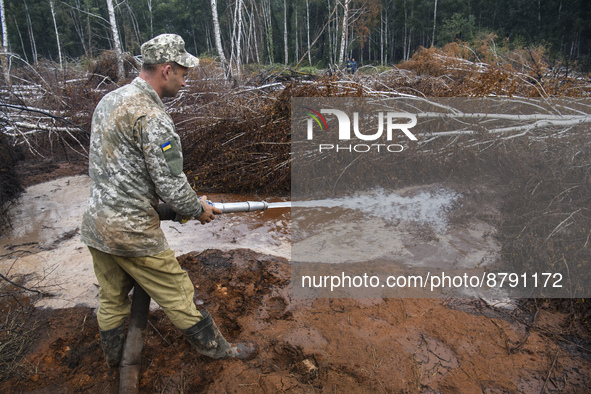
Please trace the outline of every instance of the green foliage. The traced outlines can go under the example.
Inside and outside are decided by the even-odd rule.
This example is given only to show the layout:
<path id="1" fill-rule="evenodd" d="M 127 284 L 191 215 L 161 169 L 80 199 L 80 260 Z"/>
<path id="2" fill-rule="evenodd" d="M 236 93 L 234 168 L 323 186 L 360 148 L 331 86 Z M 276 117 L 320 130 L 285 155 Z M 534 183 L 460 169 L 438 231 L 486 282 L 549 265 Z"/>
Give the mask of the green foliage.
<path id="1" fill-rule="evenodd" d="M 307 66 L 299 67 L 298 70 L 299 72 L 304 73 L 315 75 L 320 74 L 318 73 L 322 70 L 321 69 L 317 67 L 312 65 L 313 66 Z"/>
<path id="2" fill-rule="evenodd" d="M 454 13 L 449 20 L 444 21 L 443 26 L 438 35 L 438 43 L 448 43 L 456 40 L 465 41 L 469 41 L 473 40 L 476 29 L 475 19 L 473 15 L 465 16 L 459 13 Z"/>

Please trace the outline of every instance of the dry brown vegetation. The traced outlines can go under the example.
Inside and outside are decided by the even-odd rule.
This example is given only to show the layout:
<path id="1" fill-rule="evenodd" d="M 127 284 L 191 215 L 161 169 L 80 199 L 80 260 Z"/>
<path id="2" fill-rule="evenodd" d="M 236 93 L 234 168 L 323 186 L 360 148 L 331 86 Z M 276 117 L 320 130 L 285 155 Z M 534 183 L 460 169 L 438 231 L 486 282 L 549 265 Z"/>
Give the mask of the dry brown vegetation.
<path id="1" fill-rule="evenodd" d="M 185 166 L 189 181 L 201 192 L 251 192 L 283 194 L 290 191 L 291 97 L 390 97 L 402 94 L 429 97 L 491 97 L 587 97 L 591 91 L 587 76 L 578 74 L 560 65 L 549 66 L 542 48 L 522 48 L 511 51 L 496 48 L 492 37 L 486 37 L 479 48 L 470 48 L 459 42 L 441 48 L 421 49 L 407 62 L 386 70 L 369 69 L 352 77 L 345 75 L 309 75 L 286 69 L 281 71 L 263 70 L 243 75 L 239 87 L 226 82 L 219 64 L 205 58 L 192 73 L 189 86 L 176 98 L 168 103 L 184 146 Z M 590 260 L 590 153 L 588 133 L 546 134 L 528 133 L 522 136 L 490 136 L 485 133 L 436 138 L 410 147 L 408 151 L 373 171 L 381 175 L 388 174 L 390 185 L 396 187 L 445 181 L 469 183 L 484 178 L 505 190 L 500 236 L 505 259 L 527 265 L 582 265 Z M 4 143 L 3 156 L 18 152 L 29 160 L 56 158 L 85 161 L 92 110 L 102 95 L 118 86 L 113 80 L 114 66 L 111 53 L 106 52 L 102 57 L 85 65 L 89 72 L 81 72 L 81 66 L 60 71 L 47 64 L 19 67 L 14 74 L 11 94 L 5 92 L 1 104 L 4 131 L 12 136 Z M 9 169 L 2 173 L 9 184 L 19 185 Z M 320 175 L 309 177 L 314 181 L 331 182 Z M 128 59 L 129 72 L 134 59 Z M 357 162 L 360 167 L 366 163 L 365 159 Z"/>
<path id="2" fill-rule="evenodd" d="M 38 326 L 32 314 L 34 307 L 30 299 L 25 297 L 21 294 L 17 294 L 9 289 L 3 289 L 9 285 L 0 287 L 0 311 L 2 312 L 3 320 L 0 330 L 0 381 L 6 380 L 18 369 L 24 368 L 19 362 L 26 350 L 36 338 L 36 330 Z"/>

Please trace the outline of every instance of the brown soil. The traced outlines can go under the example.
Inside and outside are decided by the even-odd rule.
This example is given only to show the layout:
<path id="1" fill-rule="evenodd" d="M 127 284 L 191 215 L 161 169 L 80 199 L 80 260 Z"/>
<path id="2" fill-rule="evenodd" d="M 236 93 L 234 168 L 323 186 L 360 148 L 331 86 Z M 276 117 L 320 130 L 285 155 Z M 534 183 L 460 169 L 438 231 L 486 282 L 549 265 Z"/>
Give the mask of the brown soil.
<path id="1" fill-rule="evenodd" d="M 195 284 L 197 303 L 212 314 L 226 337 L 232 340 L 254 340 L 260 345 L 260 353 L 255 359 L 245 362 L 232 360 L 216 361 L 197 354 L 161 311 L 150 312 L 142 359 L 141 392 L 416 392 L 584 392 L 591 382 L 591 356 L 589 342 L 567 336 L 571 321 L 568 315 L 542 308 L 538 313 L 521 308 L 511 312 L 495 309 L 478 300 L 400 299 L 290 299 L 290 266 L 284 259 L 263 255 L 244 249 L 227 252 L 212 250 L 184 255 L 178 258 Z M 0 384 L 0 392 L 117 392 L 119 375 L 118 370 L 108 368 L 103 360 L 94 311 L 85 307 L 60 310 L 37 310 L 33 312 L 38 324 L 36 340 L 19 362 L 19 366 L 9 379 Z"/>

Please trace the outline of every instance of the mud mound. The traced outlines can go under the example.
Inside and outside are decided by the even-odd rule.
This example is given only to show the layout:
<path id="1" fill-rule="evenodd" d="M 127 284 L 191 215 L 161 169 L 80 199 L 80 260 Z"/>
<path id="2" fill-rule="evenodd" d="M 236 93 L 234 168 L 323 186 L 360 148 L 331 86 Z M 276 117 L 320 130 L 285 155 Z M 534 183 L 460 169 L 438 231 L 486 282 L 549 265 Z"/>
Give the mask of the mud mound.
<path id="1" fill-rule="evenodd" d="M 562 333 L 568 331 L 569 315 L 541 309 L 537 311 L 496 309 L 479 300 L 455 300 L 451 303 L 430 299 L 290 299 L 289 292 L 290 267 L 285 260 L 243 249 L 226 252 L 212 250 L 184 255 L 178 258 L 196 285 L 196 303 L 211 312 L 226 337 L 231 340 L 255 340 L 261 348 L 258 357 L 247 362 L 231 360 L 215 361 L 197 354 L 161 310 L 150 313 L 142 359 L 141 392 L 280 392 L 294 390 L 301 392 L 503 392 L 582 392 L 591 382 L 591 365 L 589 347 L 582 342 L 575 343 Z M 55 311 L 36 311 L 38 339 L 21 360 L 15 372 L 0 385 L 0 391 L 87 392 L 93 393 L 116 392 L 118 387 L 118 370 L 110 370 L 103 361 L 95 316 L 89 308 L 74 308 Z"/>

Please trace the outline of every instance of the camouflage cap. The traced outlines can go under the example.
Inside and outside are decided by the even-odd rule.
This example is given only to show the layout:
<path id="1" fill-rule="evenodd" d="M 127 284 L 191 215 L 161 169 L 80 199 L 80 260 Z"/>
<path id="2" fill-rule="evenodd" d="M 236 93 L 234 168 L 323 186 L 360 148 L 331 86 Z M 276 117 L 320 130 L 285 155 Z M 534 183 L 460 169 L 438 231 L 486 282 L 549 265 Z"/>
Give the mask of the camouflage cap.
<path id="1" fill-rule="evenodd" d="M 198 58 L 186 52 L 184 40 L 178 35 L 174 34 L 162 34 L 146 42 L 141 47 L 141 52 L 144 64 L 157 64 L 171 62 L 175 62 L 181 66 L 189 68 L 197 66 L 199 62 Z"/>

